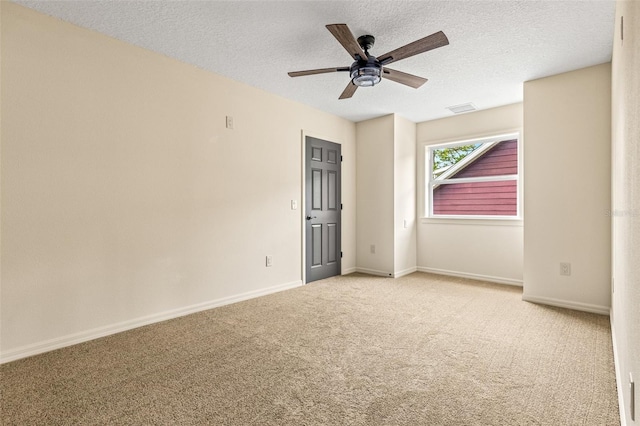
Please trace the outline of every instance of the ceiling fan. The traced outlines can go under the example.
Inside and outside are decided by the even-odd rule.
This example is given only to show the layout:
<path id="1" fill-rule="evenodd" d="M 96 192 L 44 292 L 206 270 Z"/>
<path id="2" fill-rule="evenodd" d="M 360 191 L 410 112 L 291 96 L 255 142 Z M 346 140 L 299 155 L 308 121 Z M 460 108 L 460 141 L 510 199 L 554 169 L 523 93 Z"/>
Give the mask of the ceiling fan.
<path id="1" fill-rule="evenodd" d="M 373 46 L 376 39 L 371 35 L 362 35 L 356 40 L 352 33 L 346 24 L 329 24 L 327 28 L 352 57 L 355 61 L 351 66 L 319 69 L 303 71 L 289 72 L 288 76 L 295 77 L 334 72 L 350 72 L 351 80 L 338 99 L 344 99 L 352 97 L 358 87 L 374 86 L 384 78 L 415 88 L 422 86 L 428 80 L 421 77 L 395 70 L 385 67 L 390 63 L 438 48 L 449 44 L 447 37 L 442 31 L 438 32 L 376 57 L 368 53 Z"/>

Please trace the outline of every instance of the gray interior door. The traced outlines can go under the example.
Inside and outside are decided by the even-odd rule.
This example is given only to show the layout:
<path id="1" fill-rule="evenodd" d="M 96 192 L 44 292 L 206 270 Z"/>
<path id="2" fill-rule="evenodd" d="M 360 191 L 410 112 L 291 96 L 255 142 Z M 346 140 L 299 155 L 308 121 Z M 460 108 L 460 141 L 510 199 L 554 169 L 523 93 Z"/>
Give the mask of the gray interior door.
<path id="1" fill-rule="evenodd" d="M 306 180 L 305 191 L 306 197 L 305 206 L 306 228 L 306 283 L 341 274 L 341 146 L 338 144 L 306 136 L 305 172 Z"/>

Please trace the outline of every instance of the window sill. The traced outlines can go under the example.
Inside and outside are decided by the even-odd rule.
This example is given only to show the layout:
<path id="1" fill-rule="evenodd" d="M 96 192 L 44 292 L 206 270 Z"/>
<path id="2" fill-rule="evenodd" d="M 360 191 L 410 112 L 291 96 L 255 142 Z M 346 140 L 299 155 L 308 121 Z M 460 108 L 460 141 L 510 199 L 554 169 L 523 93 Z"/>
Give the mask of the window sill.
<path id="1" fill-rule="evenodd" d="M 513 218 L 493 218 L 489 217 L 483 218 L 476 217 L 472 218 L 450 217 L 424 217 L 420 219 L 421 224 L 434 225 L 461 225 L 500 226 L 523 227 L 523 219 L 519 217 Z"/>

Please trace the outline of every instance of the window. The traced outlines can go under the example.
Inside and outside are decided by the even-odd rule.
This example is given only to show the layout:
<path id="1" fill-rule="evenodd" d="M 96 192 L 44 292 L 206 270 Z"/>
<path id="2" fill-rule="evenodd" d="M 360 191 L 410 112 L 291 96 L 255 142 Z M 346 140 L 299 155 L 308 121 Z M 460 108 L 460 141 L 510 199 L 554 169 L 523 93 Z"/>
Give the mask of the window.
<path id="1" fill-rule="evenodd" d="M 518 218 L 520 213 L 519 200 L 518 133 L 427 147 L 427 210 L 429 217 L 494 218 Z"/>

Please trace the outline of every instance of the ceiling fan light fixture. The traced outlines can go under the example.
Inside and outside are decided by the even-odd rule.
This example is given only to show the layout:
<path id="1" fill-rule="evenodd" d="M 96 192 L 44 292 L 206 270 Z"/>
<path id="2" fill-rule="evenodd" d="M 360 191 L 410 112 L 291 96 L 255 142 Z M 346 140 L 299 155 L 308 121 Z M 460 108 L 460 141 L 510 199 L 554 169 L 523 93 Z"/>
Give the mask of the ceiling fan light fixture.
<path id="1" fill-rule="evenodd" d="M 382 68 L 380 65 L 373 63 L 369 63 L 363 66 L 359 66 L 357 63 L 352 66 L 350 74 L 352 79 L 352 83 L 357 86 L 362 87 L 369 87 L 373 86 L 377 84 L 381 81 L 381 74 Z"/>

